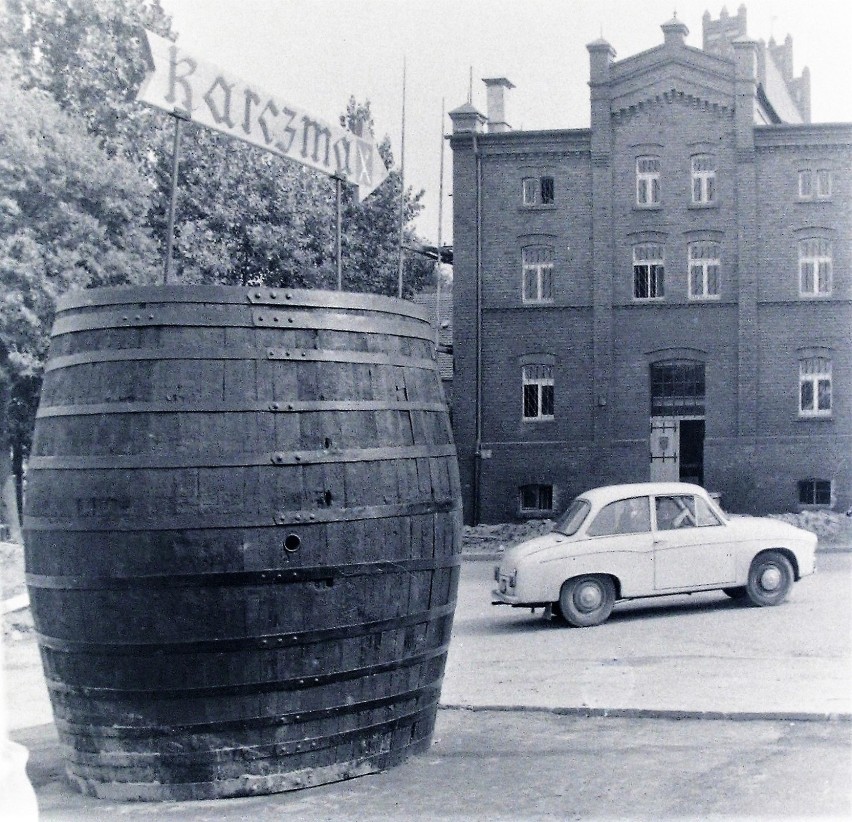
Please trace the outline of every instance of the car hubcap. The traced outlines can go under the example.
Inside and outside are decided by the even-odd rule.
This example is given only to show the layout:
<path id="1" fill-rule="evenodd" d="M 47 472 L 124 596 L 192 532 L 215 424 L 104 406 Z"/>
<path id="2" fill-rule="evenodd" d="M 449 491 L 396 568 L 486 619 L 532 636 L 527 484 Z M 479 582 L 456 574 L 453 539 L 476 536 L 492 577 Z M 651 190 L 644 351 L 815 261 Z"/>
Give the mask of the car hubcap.
<path id="1" fill-rule="evenodd" d="M 760 579 L 761 587 L 767 591 L 775 591 L 781 586 L 782 580 L 782 575 L 780 570 L 774 566 L 770 566 L 762 571 Z"/>
<path id="2" fill-rule="evenodd" d="M 586 584 L 579 588 L 575 599 L 579 608 L 585 611 L 591 611 L 597 609 L 602 604 L 602 593 L 599 587 L 593 584 Z"/>

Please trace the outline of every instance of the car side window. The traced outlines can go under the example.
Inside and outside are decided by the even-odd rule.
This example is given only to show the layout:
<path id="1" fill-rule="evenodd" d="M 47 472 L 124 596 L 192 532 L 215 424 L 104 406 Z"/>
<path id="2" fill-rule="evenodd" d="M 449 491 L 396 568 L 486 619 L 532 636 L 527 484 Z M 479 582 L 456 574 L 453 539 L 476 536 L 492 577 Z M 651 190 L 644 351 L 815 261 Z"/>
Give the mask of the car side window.
<path id="1" fill-rule="evenodd" d="M 690 495 L 674 495 L 670 496 L 656 496 L 656 517 L 658 530 L 670 530 L 689 527 L 695 527 L 697 523 L 695 512 L 695 498 Z"/>
<path id="2" fill-rule="evenodd" d="M 698 527 L 717 526 L 721 524 L 718 516 L 714 513 L 705 500 L 700 497 L 695 497 L 695 510 L 696 524 Z"/>
<path id="3" fill-rule="evenodd" d="M 650 520 L 650 507 L 648 497 L 638 497 L 613 502 L 603 507 L 586 531 L 589 536 L 601 536 L 647 532 L 651 530 Z"/>

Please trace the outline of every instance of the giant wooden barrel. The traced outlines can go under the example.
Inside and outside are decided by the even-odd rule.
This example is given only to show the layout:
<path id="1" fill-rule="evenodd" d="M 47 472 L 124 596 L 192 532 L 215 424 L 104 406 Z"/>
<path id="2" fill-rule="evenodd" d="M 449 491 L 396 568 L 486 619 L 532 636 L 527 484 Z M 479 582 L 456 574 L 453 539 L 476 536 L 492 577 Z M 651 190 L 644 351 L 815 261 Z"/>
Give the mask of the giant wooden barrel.
<path id="1" fill-rule="evenodd" d="M 198 799 L 274 792 L 334 781 L 386 768 L 430 744 L 451 631 L 460 566 L 460 491 L 455 452 L 426 313 L 403 300 L 348 293 L 212 286 L 154 286 L 100 289 L 75 294 L 58 305 L 27 476 L 25 530 L 27 580 L 47 684 L 70 778 L 85 793 L 116 799 Z"/>

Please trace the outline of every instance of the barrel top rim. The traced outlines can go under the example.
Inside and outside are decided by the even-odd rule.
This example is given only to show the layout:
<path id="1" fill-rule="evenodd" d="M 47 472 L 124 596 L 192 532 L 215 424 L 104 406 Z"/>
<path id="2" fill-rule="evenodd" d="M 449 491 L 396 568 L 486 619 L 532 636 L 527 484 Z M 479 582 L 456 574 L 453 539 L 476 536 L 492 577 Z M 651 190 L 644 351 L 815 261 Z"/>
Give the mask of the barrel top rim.
<path id="1" fill-rule="evenodd" d="M 365 292 L 339 291 L 320 289 L 305 289 L 219 285 L 154 284 L 110 286 L 78 290 L 64 294 L 57 300 L 56 313 L 83 308 L 117 306 L 140 302 L 157 303 L 213 303 L 252 306 L 266 306 L 278 304 L 284 307 L 304 307 L 365 310 L 403 315 L 429 322 L 432 316 L 425 308 L 407 299 Z"/>

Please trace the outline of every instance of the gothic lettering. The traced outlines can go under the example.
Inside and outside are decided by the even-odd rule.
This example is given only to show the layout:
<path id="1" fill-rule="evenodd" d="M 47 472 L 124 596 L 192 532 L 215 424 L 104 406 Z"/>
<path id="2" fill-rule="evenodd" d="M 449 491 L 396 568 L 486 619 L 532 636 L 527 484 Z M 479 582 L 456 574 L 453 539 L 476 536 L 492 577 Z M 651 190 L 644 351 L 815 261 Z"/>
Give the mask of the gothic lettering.
<path id="1" fill-rule="evenodd" d="M 341 172 L 347 176 L 351 175 L 350 158 L 351 140 L 346 137 L 339 137 L 334 145 L 337 174 Z"/>
<path id="2" fill-rule="evenodd" d="M 364 184 L 370 187 L 372 182 L 372 170 L 373 156 L 372 147 L 367 144 L 363 141 L 359 140 L 357 143 L 358 162 L 358 171 L 356 183 L 358 185 Z"/>
<path id="3" fill-rule="evenodd" d="M 244 89 L 245 106 L 244 111 L 243 130 L 247 135 L 251 133 L 251 108 L 252 104 L 258 105 L 261 101 L 259 96 L 249 88 Z M 262 118 L 262 113 L 258 118 L 267 144 L 271 141 L 271 137 L 268 135 L 268 131 Z M 277 117 L 277 110 L 273 115 Z"/>
<path id="4" fill-rule="evenodd" d="M 178 59 L 177 47 L 172 45 L 169 50 L 170 57 L 169 64 L 169 87 L 165 98 L 167 102 L 174 104 L 176 97 L 175 91 L 177 83 L 181 85 L 184 95 L 182 105 L 176 106 L 190 113 L 193 109 L 192 98 L 192 88 L 187 78 L 194 74 L 197 68 L 196 62 L 188 57 Z M 184 73 L 178 75 L 178 69 L 181 65 L 185 67 Z"/>
<path id="5" fill-rule="evenodd" d="M 304 125 L 301 155 L 303 158 L 308 156 L 308 151 L 309 135 L 312 130 L 314 134 L 313 151 L 311 157 L 314 162 L 321 162 L 324 166 L 328 166 L 329 162 L 329 158 L 331 133 L 327 126 L 321 126 L 320 122 L 313 119 L 307 116 L 303 116 L 302 120 Z M 325 147 L 324 158 L 322 162 L 319 158 L 320 150 L 320 142 L 323 137 L 325 141 Z"/>
<path id="6" fill-rule="evenodd" d="M 296 128 L 291 125 L 297 113 L 289 108 L 285 107 L 282 113 L 288 119 L 283 132 L 286 136 L 286 142 L 279 139 L 275 144 L 276 148 L 286 155 L 290 150 L 296 135 Z"/>
<path id="7" fill-rule="evenodd" d="M 204 95 L 204 99 L 213 117 L 214 121 L 217 125 L 224 122 L 230 128 L 234 128 L 235 124 L 231 117 L 231 94 L 234 84 L 227 84 L 221 76 L 217 76 L 210 88 Z M 219 110 L 213 95 L 217 88 L 222 90 L 223 111 Z"/>
<path id="8" fill-rule="evenodd" d="M 258 116 L 257 119 L 263 134 L 265 142 L 267 145 L 272 142 L 273 136 L 270 127 L 265 118 L 266 113 L 269 112 L 274 117 L 278 117 L 280 113 L 275 104 L 270 100 L 268 100 Z"/>

